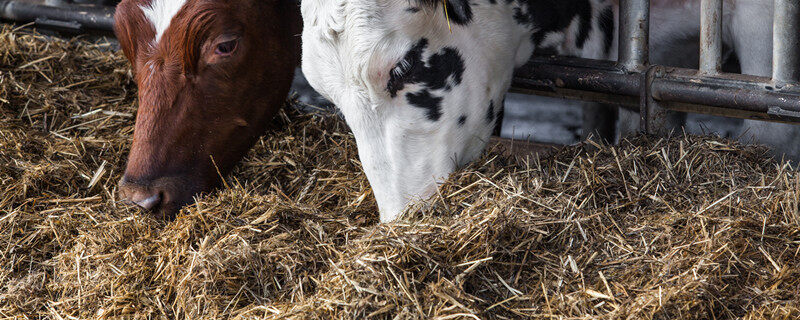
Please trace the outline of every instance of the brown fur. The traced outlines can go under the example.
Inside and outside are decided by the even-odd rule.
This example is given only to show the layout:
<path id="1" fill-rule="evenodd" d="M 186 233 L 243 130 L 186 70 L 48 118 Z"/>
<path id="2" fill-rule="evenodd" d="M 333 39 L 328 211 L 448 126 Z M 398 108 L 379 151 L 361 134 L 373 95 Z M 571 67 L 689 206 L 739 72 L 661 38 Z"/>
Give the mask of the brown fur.
<path id="1" fill-rule="evenodd" d="M 190 201 L 195 194 L 209 190 L 220 183 L 217 168 L 224 175 L 242 157 L 266 128 L 268 121 L 284 102 L 299 58 L 300 15 L 298 6 L 289 1 L 269 0 L 189 0 L 176 15 L 156 46 L 151 45 L 156 32 L 138 7 L 150 0 L 124 0 L 117 9 L 115 30 L 126 57 L 131 61 L 139 88 L 139 105 L 133 143 L 121 187 L 123 196 L 130 198 L 142 194 L 161 194 L 161 202 L 157 209 L 161 214 L 170 215 Z M 236 53 L 227 58 L 222 58 L 214 52 L 216 39 L 227 34 L 237 34 L 241 36 Z"/>

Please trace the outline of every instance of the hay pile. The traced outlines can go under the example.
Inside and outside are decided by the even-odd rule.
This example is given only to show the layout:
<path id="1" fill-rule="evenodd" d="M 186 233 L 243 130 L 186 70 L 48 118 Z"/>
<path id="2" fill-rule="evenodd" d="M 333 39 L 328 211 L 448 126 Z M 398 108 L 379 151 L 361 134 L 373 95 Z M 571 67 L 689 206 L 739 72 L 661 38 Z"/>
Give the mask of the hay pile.
<path id="1" fill-rule="evenodd" d="M 787 165 L 770 160 L 763 149 L 689 136 L 668 140 L 640 136 L 617 146 L 570 146 L 549 157 L 512 157 L 497 146 L 472 165 L 455 173 L 429 205 L 413 209 L 400 223 L 377 225 L 376 205 L 358 163 L 354 141 L 341 121 L 334 117 L 286 112 L 274 121 L 281 128 L 263 139 L 227 180 L 227 187 L 184 209 L 175 221 L 165 223 L 117 202 L 115 185 L 123 168 L 135 111 L 135 89 L 123 57 L 107 52 L 106 45 L 49 39 L 4 27 L 0 31 L 0 241 L 0 316 L 14 318 L 291 318 L 295 319 L 422 318 L 457 319 L 497 318 L 718 319 L 792 319 L 800 316 L 800 212 L 800 176 Z"/>

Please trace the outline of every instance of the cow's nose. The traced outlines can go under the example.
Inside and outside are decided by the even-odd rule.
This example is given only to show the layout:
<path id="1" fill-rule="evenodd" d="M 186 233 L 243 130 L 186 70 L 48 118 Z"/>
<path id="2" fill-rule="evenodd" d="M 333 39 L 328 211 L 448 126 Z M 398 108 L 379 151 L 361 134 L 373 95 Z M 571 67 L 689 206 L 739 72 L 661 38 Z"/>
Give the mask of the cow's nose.
<path id="1" fill-rule="evenodd" d="M 151 188 L 135 183 L 131 183 L 124 177 L 120 182 L 120 188 L 121 194 L 124 199 L 133 203 L 147 210 L 152 210 L 159 206 L 163 200 L 162 195 L 162 191 L 155 188 Z"/>
<path id="2" fill-rule="evenodd" d="M 154 195 L 149 195 L 145 193 L 140 193 L 142 194 L 137 194 L 131 197 L 131 201 L 141 207 L 147 210 L 151 210 L 157 206 L 161 201 L 161 197 L 160 193 L 152 194 Z"/>

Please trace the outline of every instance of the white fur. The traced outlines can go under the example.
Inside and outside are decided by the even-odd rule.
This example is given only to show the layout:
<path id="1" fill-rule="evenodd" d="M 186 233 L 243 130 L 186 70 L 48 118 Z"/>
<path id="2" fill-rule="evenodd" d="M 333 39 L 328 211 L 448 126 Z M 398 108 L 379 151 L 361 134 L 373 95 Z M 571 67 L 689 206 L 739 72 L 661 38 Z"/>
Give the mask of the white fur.
<path id="1" fill-rule="evenodd" d="M 158 43 L 174 17 L 186 3 L 186 0 L 154 0 L 148 5 L 143 5 L 140 7 L 146 17 L 154 27 L 156 34 L 154 41 L 154 43 Z"/>

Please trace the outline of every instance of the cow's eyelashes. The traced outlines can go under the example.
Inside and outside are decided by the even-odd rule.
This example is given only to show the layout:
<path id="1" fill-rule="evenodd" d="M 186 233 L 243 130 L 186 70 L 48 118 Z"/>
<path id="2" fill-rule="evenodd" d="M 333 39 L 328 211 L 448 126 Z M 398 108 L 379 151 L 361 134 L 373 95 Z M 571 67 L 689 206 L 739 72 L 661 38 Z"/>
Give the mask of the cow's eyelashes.
<path id="1" fill-rule="evenodd" d="M 237 39 L 233 39 L 231 40 L 225 41 L 217 44 L 215 49 L 215 53 L 222 56 L 229 56 L 236 52 L 238 45 L 239 40 Z"/>
<path id="2" fill-rule="evenodd" d="M 397 63 L 394 68 L 391 69 L 389 73 L 389 80 L 387 84 L 387 89 L 392 97 L 396 97 L 398 91 L 402 90 L 405 84 L 413 81 L 408 78 L 414 72 L 415 64 L 413 60 L 406 58 Z"/>
<path id="3" fill-rule="evenodd" d="M 406 75 L 412 70 L 414 66 L 413 62 L 406 59 L 404 59 L 396 64 L 396 65 L 391 71 L 393 78 L 398 78 L 402 77 Z"/>

